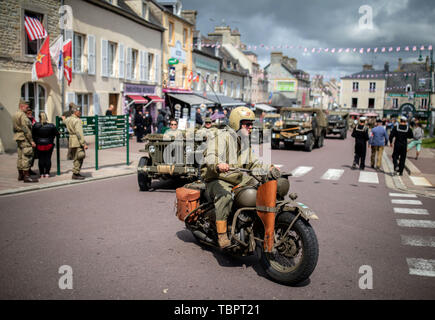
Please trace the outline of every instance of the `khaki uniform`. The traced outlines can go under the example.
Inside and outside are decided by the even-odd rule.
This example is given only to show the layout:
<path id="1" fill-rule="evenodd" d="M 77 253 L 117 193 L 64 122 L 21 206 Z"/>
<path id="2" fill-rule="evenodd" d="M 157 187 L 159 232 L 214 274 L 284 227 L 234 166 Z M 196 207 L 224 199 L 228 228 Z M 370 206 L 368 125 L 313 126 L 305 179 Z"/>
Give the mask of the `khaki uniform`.
<path id="1" fill-rule="evenodd" d="M 13 121 L 14 140 L 17 142 L 17 149 L 18 155 L 17 166 L 18 170 L 29 171 L 30 167 L 34 154 L 32 146 L 33 139 L 32 136 L 32 126 L 31 122 L 23 111 L 19 110 L 14 114 L 12 121 Z"/>
<path id="2" fill-rule="evenodd" d="M 82 122 L 80 118 L 75 115 L 71 115 L 71 116 L 65 119 L 65 124 L 69 134 L 69 147 L 71 150 L 71 154 L 73 161 L 73 171 L 72 169 L 73 174 L 79 174 L 85 157 L 85 152 L 84 148 L 85 144 Z"/>
<path id="3" fill-rule="evenodd" d="M 201 168 L 201 178 L 205 181 L 207 190 L 215 203 L 216 215 L 216 221 L 226 221 L 231 211 L 233 202 L 232 193 L 232 188 L 237 185 L 243 186 L 248 185 L 252 178 L 240 172 L 231 172 L 221 173 L 217 171 L 217 165 L 221 163 L 226 163 L 230 165 L 230 168 L 242 168 L 251 170 L 255 168 L 263 168 L 267 172 L 271 166 L 262 163 L 253 155 L 252 150 L 249 146 L 243 146 L 243 144 L 232 129 L 228 127 L 222 130 L 217 130 L 217 134 L 207 140 L 207 148 L 204 153 L 205 160 Z"/>

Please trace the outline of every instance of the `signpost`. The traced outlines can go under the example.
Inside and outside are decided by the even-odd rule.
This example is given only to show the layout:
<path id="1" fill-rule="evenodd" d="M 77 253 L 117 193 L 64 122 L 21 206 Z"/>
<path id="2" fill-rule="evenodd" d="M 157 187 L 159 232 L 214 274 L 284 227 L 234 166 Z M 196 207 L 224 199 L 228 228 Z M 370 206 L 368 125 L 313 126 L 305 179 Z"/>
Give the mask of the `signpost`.
<path id="1" fill-rule="evenodd" d="M 126 163 L 129 164 L 129 128 L 128 115 L 121 115 L 119 116 L 102 116 L 80 117 L 83 125 L 83 132 L 85 136 L 95 136 L 95 169 L 98 170 L 99 166 L 98 156 L 100 150 L 112 148 L 122 147 L 126 146 Z M 56 138 L 57 160 L 57 175 L 60 175 L 60 151 L 59 138 L 68 138 L 69 135 L 67 131 L 66 126 L 63 122 L 61 117 L 56 117 L 56 127 L 61 135 Z"/>

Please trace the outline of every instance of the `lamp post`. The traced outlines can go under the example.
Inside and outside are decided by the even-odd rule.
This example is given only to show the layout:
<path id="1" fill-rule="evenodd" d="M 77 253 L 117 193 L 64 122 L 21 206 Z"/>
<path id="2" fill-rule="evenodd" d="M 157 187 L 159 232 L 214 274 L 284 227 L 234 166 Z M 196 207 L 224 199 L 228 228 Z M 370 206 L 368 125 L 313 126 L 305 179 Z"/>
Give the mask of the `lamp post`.
<path id="1" fill-rule="evenodd" d="M 433 91 L 433 74 L 434 70 L 433 59 L 433 49 L 431 49 L 430 52 L 430 89 L 428 103 L 428 117 L 429 131 L 429 135 L 432 139 L 433 136 L 434 126 L 432 114 L 431 98 Z"/>

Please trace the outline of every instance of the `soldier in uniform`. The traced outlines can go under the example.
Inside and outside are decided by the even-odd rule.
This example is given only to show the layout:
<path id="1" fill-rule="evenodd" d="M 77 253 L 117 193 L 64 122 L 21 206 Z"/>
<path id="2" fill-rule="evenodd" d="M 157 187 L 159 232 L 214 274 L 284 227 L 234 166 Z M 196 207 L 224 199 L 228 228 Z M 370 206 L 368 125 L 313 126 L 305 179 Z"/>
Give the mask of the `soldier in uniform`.
<path id="1" fill-rule="evenodd" d="M 85 179 L 85 176 L 80 175 L 80 171 L 85 157 L 85 151 L 88 147 L 84 139 L 84 135 L 83 131 L 82 122 L 80 118 L 81 112 L 81 108 L 73 104 L 71 109 L 72 115 L 64 120 L 67 129 L 69 134 L 69 146 L 73 160 L 73 170 L 72 179 L 79 180 Z"/>
<path id="2" fill-rule="evenodd" d="M 403 170 L 404 170 L 407 153 L 407 139 L 413 138 L 413 133 L 407 122 L 407 118 L 401 115 L 399 124 L 394 126 L 389 137 L 390 146 L 391 148 L 393 140 L 395 137 L 393 153 L 392 155 L 394 170 L 396 174 L 403 175 Z"/>
<path id="3" fill-rule="evenodd" d="M 368 128 L 365 124 L 366 118 L 362 116 L 359 120 L 359 124 L 353 129 L 352 135 L 355 139 L 355 152 L 354 161 L 351 169 L 356 169 L 358 165 L 360 170 L 364 170 L 365 166 L 365 162 L 367 147 L 367 142 L 369 139 Z"/>
<path id="4" fill-rule="evenodd" d="M 12 119 L 13 123 L 14 139 L 17 143 L 17 150 L 18 154 L 17 167 L 19 173 L 18 178 L 19 182 L 22 180 L 27 183 L 30 182 L 38 182 L 38 179 L 31 178 L 29 172 L 32 159 L 34 155 L 32 150 L 37 146 L 33 140 L 32 135 L 32 125 L 26 113 L 29 108 L 29 103 L 21 98 L 19 104 L 19 109 L 14 115 Z"/>
<path id="5" fill-rule="evenodd" d="M 261 169 L 265 172 L 274 171 L 274 176 L 279 175 L 279 170 L 272 166 L 261 163 L 253 154 L 250 146 L 249 139 L 255 118 L 254 114 L 248 107 L 239 107 L 232 110 L 229 120 L 229 126 L 224 129 L 219 129 L 217 135 L 213 135 L 207 142 L 207 148 L 204 153 L 205 160 L 201 167 L 201 178 L 206 184 L 207 191 L 214 200 L 216 213 L 216 227 L 218 235 L 218 243 L 221 248 L 228 247 L 231 243 L 227 235 L 227 219 L 230 213 L 233 203 L 232 192 L 232 188 L 237 185 L 243 186 L 249 184 L 252 178 L 247 176 L 240 172 L 231 172 L 229 168 Z"/>

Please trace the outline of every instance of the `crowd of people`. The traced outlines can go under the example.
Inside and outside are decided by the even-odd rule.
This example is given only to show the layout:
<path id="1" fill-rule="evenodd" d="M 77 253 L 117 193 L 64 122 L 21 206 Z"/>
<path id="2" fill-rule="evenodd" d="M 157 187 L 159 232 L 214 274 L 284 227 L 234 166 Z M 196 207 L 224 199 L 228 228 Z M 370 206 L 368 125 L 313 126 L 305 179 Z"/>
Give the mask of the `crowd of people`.
<path id="1" fill-rule="evenodd" d="M 421 151 L 422 140 L 424 136 L 424 131 L 420 122 L 414 118 L 410 119 L 404 116 L 400 116 L 398 121 L 395 119 L 388 121 L 384 119 L 378 119 L 373 123 L 369 124 L 366 117 L 360 117 L 353 128 L 352 137 L 355 138 L 354 159 L 351 169 L 357 169 L 364 170 L 367 150 L 367 145 L 371 150 L 371 155 L 370 159 L 371 167 L 378 171 L 381 171 L 383 153 L 385 147 L 393 147 L 392 160 L 395 174 L 402 176 L 404 171 L 407 152 L 415 147 L 416 149 L 416 155 L 415 159 L 417 160 Z"/>

